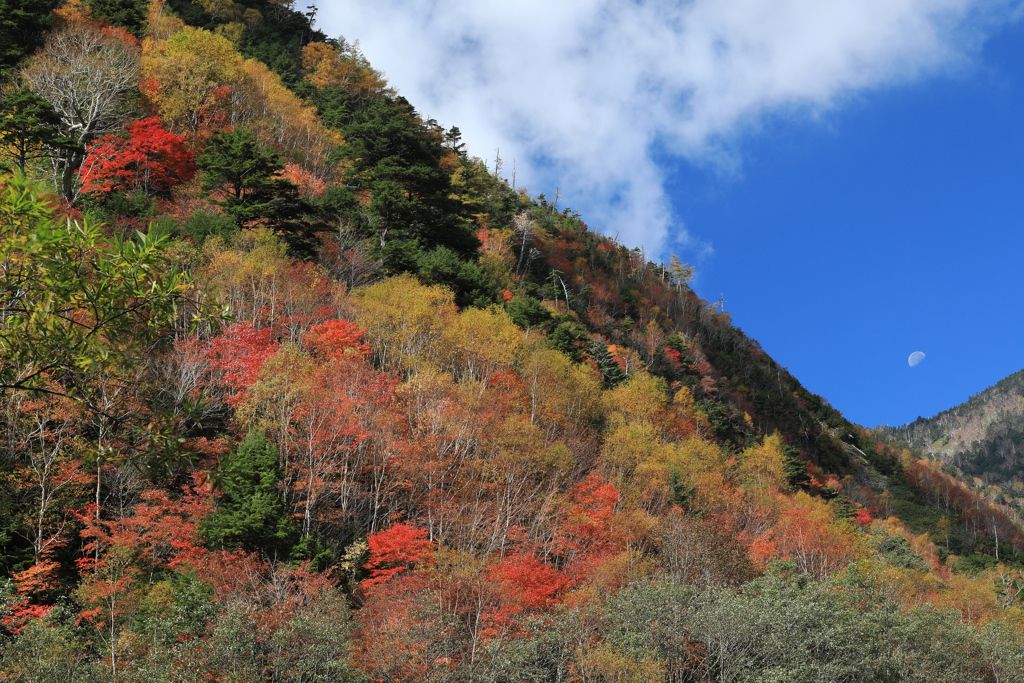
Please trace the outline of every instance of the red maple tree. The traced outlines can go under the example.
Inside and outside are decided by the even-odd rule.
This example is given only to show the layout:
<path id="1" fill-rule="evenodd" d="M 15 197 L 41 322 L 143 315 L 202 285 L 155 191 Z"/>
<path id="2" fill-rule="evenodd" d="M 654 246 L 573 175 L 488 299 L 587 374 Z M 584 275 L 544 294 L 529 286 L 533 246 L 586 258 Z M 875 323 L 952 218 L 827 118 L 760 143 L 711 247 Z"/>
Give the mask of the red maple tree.
<path id="1" fill-rule="evenodd" d="M 344 319 L 332 319 L 320 324 L 312 326 L 307 334 L 304 345 L 316 356 L 324 359 L 343 358 L 347 355 L 359 357 L 370 355 L 372 351 L 370 345 L 362 340 L 365 330 Z"/>
<path id="2" fill-rule="evenodd" d="M 370 552 L 370 559 L 363 567 L 371 570 L 371 577 L 361 583 L 364 588 L 387 581 L 396 575 L 406 571 L 416 563 L 430 560 L 433 546 L 426 536 L 426 531 L 398 523 L 388 529 L 370 535 L 367 540 Z"/>
<path id="3" fill-rule="evenodd" d="M 252 324 L 235 323 L 226 328 L 223 334 L 211 340 L 207 353 L 210 363 L 214 368 L 223 372 L 222 383 L 237 392 L 228 397 L 228 403 L 236 406 L 243 400 L 246 390 L 256 382 L 264 362 L 279 349 L 280 344 L 274 337 L 272 328 L 257 330 Z"/>
<path id="4" fill-rule="evenodd" d="M 87 147 L 88 154 L 79 172 L 84 193 L 143 190 L 148 193 L 167 195 L 172 187 L 193 177 L 196 170 L 193 153 L 184 146 L 184 136 L 172 134 L 163 127 L 158 117 L 150 117 L 126 125 L 128 137 L 108 135 L 96 140 Z"/>

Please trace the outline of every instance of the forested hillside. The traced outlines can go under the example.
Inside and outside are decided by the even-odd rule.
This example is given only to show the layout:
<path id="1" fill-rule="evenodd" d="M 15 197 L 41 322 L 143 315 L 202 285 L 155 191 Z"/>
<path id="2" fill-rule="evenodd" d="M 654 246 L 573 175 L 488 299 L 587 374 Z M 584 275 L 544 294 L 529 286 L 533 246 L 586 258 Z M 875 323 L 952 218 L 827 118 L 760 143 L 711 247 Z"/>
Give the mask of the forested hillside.
<path id="1" fill-rule="evenodd" d="M 972 490 L 939 466 L 868 432 L 806 389 L 718 309 L 688 287 L 693 270 L 673 256 L 667 265 L 589 229 L 579 213 L 509 183 L 469 151 L 454 123 L 425 120 L 349 41 L 322 35 L 291 0 L 73 0 L 57 3 L 0 0 L 0 163 L 0 436 L 0 681 L 229 681 L 1004 681 L 1024 679 L 1024 535 L 1013 510 Z"/>
<path id="2" fill-rule="evenodd" d="M 980 494 L 999 503 L 1008 505 L 1019 511 L 1024 504 L 1024 459 L 1024 369 L 1007 377 L 961 404 L 929 418 L 919 418 L 912 423 L 897 427 L 879 427 L 874 431 L 893 442 L 900 442 L 928 457 L 942 462 L 946 471 L 970 484 Z"/>

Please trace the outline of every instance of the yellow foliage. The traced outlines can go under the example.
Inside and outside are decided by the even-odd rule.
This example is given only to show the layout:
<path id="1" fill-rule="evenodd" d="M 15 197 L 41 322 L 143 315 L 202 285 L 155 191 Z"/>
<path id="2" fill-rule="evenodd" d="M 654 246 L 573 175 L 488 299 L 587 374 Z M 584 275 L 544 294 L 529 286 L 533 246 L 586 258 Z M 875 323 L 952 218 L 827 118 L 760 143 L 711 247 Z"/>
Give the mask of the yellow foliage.
<path id="1" fill-rule="evenodd" d="M 366 96 L 388 94 L 392 92 L 388 87 L 383 75 L 373 68 L 357 48 L 349 49 L 344 53 L 335 46 L 322 43 L 310 43 L 303 48 L 301 59 L 302 68 L 307 71 L 306 80 L 319 88 L 342 87 L 353 93 Z"/>
<path id="2" fill-rule="evenodd" d="M 323 126 L 314 110 L 281 83 L 280 78 L 261 62 L 245 59 L 234 49 L 246 27 L 239 22 L 220 26 L 217 33 L 190 27 L 183 28 L 164 40 L 148 37 L 143 44 L 142 74 L 144 78 L 143 89 L 151 106 L 157 110 L 163 121 L 173 132 L 184 133 L 193 148 L 201 148 L 204 138 L 213 128 L 226 124 L 250 129 L 260 139 L 270 143 L 319 180 L 330 178 L 335 166 L 330 157 L 343 140 L 340 134 Z"/>
<path id="3" fill-rule="evenodd" d="M 405 400 L 411 423 L 432 431 L 440 431 L 446 421 L 451 421 L 451 417 L 444 408 L 445 404 L 452 400 L 456 392 L 456 386 L 450 374 L 441 372 L 434 368 L 426 366 L 417 370 L 408 380 L 397 387 L 396 394 Z"/>
<path id="4" fill-rule="evenodd" d="M 830 523 L 835 521 L 833 511 L 827 502 L 820 498 L 809 495 L 806 491 L 799 490 L 792 497 L 788 498 L 791 507 L 804 509 L 811 513 L 810 517 L 815 520 L 825 523 Z"/>
<path id="5" fill-rule="evenodd" d="M 606 413 L 611 424 L 622 424 L 632 422 L 653 423 L 666 404 L 666 397 L 658 384 L 658 379 L 645 372 L 637 371 L 625 382 L 606 393 Z"/>
<path id="6" fill-rule="evenodd" d="M 248 127 L 261 139 L 274 143 L 276 147 L 318 179 L 328 179 L 333 172 L 335 166 L 330 157 L 343 141 L 340 133 L 327 129 L 320 121 L 314 108 L 308 105 L 281 83 L 280 77 L 259 61 L 247 59 L 239 65 L 239 82 L 232 94 L 232 124 Z"/>
<path id="7" fill-rule="evenodd" d="M 526 504 L 533 490 L 540 483 L 550 479 L 543 488 L 551 489 L 566 471 L 565 465 L 573 460 L 567 451 L 551 453 L 544 446 L 544 436 L 540 428 L 527 422 L 524 415 L 511 415 L 495 428 L 483 435 L 483 456 L 476 463 L 477 472 L 507 504 L 512 503 L 516 508 Z"/>
<path id="8" fill-rule="evenodd" d="M 673 454 L 673 447 L 662 442 L 656 429 L 651 423 L 635 422 L 616 426 L 605 440 L 601 455 L 601 468 L 606 478 L 620 489 L 627 507 L 637 506 L 648 510 L 657 511 L 666 503 L 670 480 L 669 461 Z"/>
<path id="9" fill-rule="evenodd" d="M 749 448 L 743 452 L 740 458 L 740 471 L 748 483 L 754 484 L 761 489 L 779 490 L 784 487 L 786 480 L 784 461 L 783 444 L 779 434 L 776 432 L 764 439 L 763 443 Z"/>
<path id="10" fill-rule="evenodd" d="M 640 464 L 658 455 L 662 461 L 666 459 L 660 448 L 661 444 L 656 431 L 649 423 L 631 423 L 620 425 L 612 430 L 606 437 L 602 451 L 602 461 L 611 476 L 612 483 L 624 482 Z"/>
<path id="11" fill-rule="evenodd" d="M 307 354 L 294 344 L 285 342 L 275 354 L 267 358 L 260 370 L 259 379 L 247 391 L 245 399 L 236 411 L 236 417 L 242 425 L 260 429 L 273 436 L 279 446 L 286 443 L 291 420 L 298 403 L 308 389 L 309 379 L 313 374 L 313 363 Z"/>
<path id="12" fill-rule="evenodd" d="M 90 8 L 84 5 L 82 0 L 67 0 L 53 11 L 54 20 L 54 29 L 59 31 L 71 24 L 82 22 L 87 22 L 92 20 L 92 14 Z"/>
<path id="13" fill-rule="evenodd" d="M 356 295 L 356 320 L 367 329 L 366 338 L 373 344 L 383 366 L 415 372 L 428 367 L 449 372 L 459 381 L 485 381 L 496 372 L 511 370 L 518 365 L 524 353 L 524 334 L 499 307 L 480 309 L 469 308 L 458 314 L 450 289 L 438 286 L 425 286 L 409 275 L 395 277 L 362 289 Z"/>
<path id="14" fill-rule="evenodd" d="M 166 11 L 166 0 L 151 0 L 147 11 L 146 37 L 156 40 L 165 40 L 184 27 L 184 22 L 177 17 L 170 14 Z"/>
<path id="15" fill-rule="evenodd" d="M 452 292 L 445 287 L 421 285 L 412 275 L 400 275 L 358 290 L 355 297 L 356 319 L 359 325 L 366 328 L 366 335 L 383 367 L 415 372 L 428 367 L 440 368 L 442 348 L 450 327 L 456 323 L 457 311 Z"/>
<path id="16" fill-rule="evenodd" d="M 486 309 L 467 308 L 460 313 L 450 326 L 446 328 L 442 347 L 439 351 L 444 363 L 459 377 L 486 380 L 492 373 L 513 368 L 522 355 L 523 345 L 523 333 L 512 321 L 503 309 L 493 306 Z"/>
<path id="17" fill-rule="evenodd" d="M 597 681 L 604 683 L 642 683 L 667 679 L 668 672 L 663 664 L 654 659 L 646 657 L 639 659 L 621 652 L 607 643 L 601 642 L 592 645 L 581 653 L 579 658 L 580 680 Z"/>
<path id="18" fill-rule="evenodd" d="M 672 450 L 668 458 L 668 466 L 682 476 L 684 475 L 695 483 L 700 476 L 709 473 L 722 471 L 725 467 L 725 458 L 716 444 L 696 438 L 690 438 L 671 444 Z"/>
<path id="19" fill-rule="evenodd" d="M 201 277 L 216 291 L 219 301 L 237 321 L 256 323 L 264 318 L 273 319 L 282 300 L 282 292 L 291 262 L 287 255 L 286 246 L 267 229 L 257 229 L 243 232 L 232 249 L 225 249 L 219 240 L 209 240 L 203 249 L 208 260 Z"/>
<path id="20" fill-rule="evenodd" d="M 514 284 L 512 272 L 510 268 L 511 254 L 503 254 L 499 251 L 488 251 L 480 256 L 479 263 L 481 268 L 500 289 L 507 290 L 511 290 Z"/>
<path id="21" fill-rule="evenodd" d="M 165 40 L 147 39 L 143 42 L 142 73 L 147 97 L 157 109 L 163 123 L 176 133 L 185 134 L 191 141 L 206 127 L 210 125 L 209 117 L 223 96 L 222 88 L 229 88 L 237 82 L 237 69 L 243 60 L 228 39 L 205 30 L 186 26 Z"/>
<path id="22" fill-rule="evenodd" d="M 451 173 L 452 198 L 461 201 L 465 210 L 472 218 L 473 222 L 481 228 L 491 231 L 490 215 L 484 198 L 492 194 L 491 186 L 494 180 L 482 163 L 459 163 Z"/>
<path id="23" fill-rule="evenodd" d="M 710 434 L 712 427 L 706 413 L 698 409 L 696 401 L 693 397 L 690 388 L 685 386 L 678 390 L 673 399 L 672 407 L 677 415 L 693 422 L 695 426 L 698 435 L 703 435 Z"/>
<path id="24" fill-rule="evenodd" d="M 534 425 L 530 425 L 520 414 L 512 414 L 500 423 L 496 429 L 491 430 L 483 435 L 483 439 L 487 447 L 501 453 L 538 461 L 542 459 L 545 448 L 543 433 Z"/>
<path id="25" fill-rule="evenodd" d="M 231 21 L 236 20 L 242 16 L 244 7 L 230 0 L 193 0 L 215 19 L 220 20 L 227 20 Z"/>
<path id="26" fill-rule="evenodd" d="M 947 590 L 935 591 L 928 597 L 938 607 L 947 607 L 959 610 L 966 621 L 979 625 L 991 619 L 995 611 L 997 597 L 991 584 L 983 578 L 978 579 L 960 574 L 953 574 L 946 580 Z"/>
<path id="27" fill-rule="evenodd" d="M 527 388 L 531 421 L 546 425 L 560 425 L 577 429 L 587 426 L 600 416 L 602 399 L 601 380 L 588 366 L 573 363 L 563 354 L 548 348 L 538 340 L 533 340 L 526 353 L 526 357 L 520 367 L 520 374 Z"/>
<path id="28" fill-rule="evenodd" d="M 574 457 L 565 445 L 561 443 L 557 443 L 546 449 L 542 456 L 541 462 L 546 469 L 551 470 L 561 475 L 567 475 L 576 467 L 577 463 Z"/>
<path id="29" fill-rule="evenodd" d="M 218 26 L 215 31 L 216 34 L 222 36 L 231 42 L 236 48 L 240 46 L 245 35 L 246 29 L 245 25 L 237 21 L 234 21 Z"/>
<path id="30" fill-rule="evenodd" d="M 683 414 L 689 415 L 697 412 L 696 402 L 689 387 L 683 386 L 674 394 L 673 402 Z"/>
<path id="31" fill-rule="evenodd" d="M 246 8 L 242 15 L 242 21 L 250 31 L 257 27 L 262 21 L 262 15 L 258 10 L 251 8 Z"/>
<path id="32" fill-rule="evenodd" d="M 152 584 L 142 601 L 141 607 L 147 614 L 159 619 L 172 619 L 175 612 L 174 590 L 171 586 L 169 581 L 160 581 L 160 582 Z"/>
<path id="33" fill-rule="evenodd" d="M 666 461 L 664 475 L 667 486 L 674 476 L 679 486 L 685 489 L 694 489 L 692 504 L 696 507 L 705 507 L 719 500 L 725 491 L 725 457 L 716 444 L 694 437 L 690 437 L 667 445 Z"/>
<path id="34" fill-rule="evenodd" d="M 652 514 L 648 510 L 627 508 L 613 516 L 611 523 L 614 536 L 627 546 L 643 553 L 650 564 L 645 564 L 643 570 L 649 569 L 653 573 L 658 571 L 661 567 L 661 563 L 650 557 L 661 543 L 663 535 L 661 518 Z"/>

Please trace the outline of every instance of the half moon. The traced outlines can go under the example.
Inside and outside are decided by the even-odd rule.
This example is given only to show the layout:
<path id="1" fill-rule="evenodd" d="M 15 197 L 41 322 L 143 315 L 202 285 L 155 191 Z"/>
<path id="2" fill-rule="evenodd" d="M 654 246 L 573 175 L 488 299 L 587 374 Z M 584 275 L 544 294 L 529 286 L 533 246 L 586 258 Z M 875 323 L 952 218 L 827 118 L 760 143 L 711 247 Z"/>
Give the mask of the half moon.
<path id="1" fill-rule="evenodd" d="M 922 352 L 916 351 L 910 355 L 908 359 L 908 363 L 910 367 L 914 367 L 921 363 L 925 359 L 926 355 Z"/>

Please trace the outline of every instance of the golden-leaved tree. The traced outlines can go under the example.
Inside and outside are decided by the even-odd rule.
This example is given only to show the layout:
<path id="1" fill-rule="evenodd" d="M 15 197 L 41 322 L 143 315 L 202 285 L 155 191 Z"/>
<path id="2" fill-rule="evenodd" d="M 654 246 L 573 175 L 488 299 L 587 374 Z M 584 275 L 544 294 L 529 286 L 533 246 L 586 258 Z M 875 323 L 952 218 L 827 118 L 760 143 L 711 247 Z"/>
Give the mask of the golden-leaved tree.
<path id="1" fill-rule="evenodd" d="M 148 39 L 143 43 L 141 88 L 149 105 L 172 131 L 185 134 L 194 149 L 200 149 L 214 131 L 225 126 L 247 128 L 320 180 L 331 178 L 334 171 L 333 153 L 343 141 L 339 133 L 326 128 L 319 120 L 314 109 L 285 87 L 278 76 L 260 62 L 242 57 L 227 37 L 201 29 L 185 26 L 164 40 Z"/>

